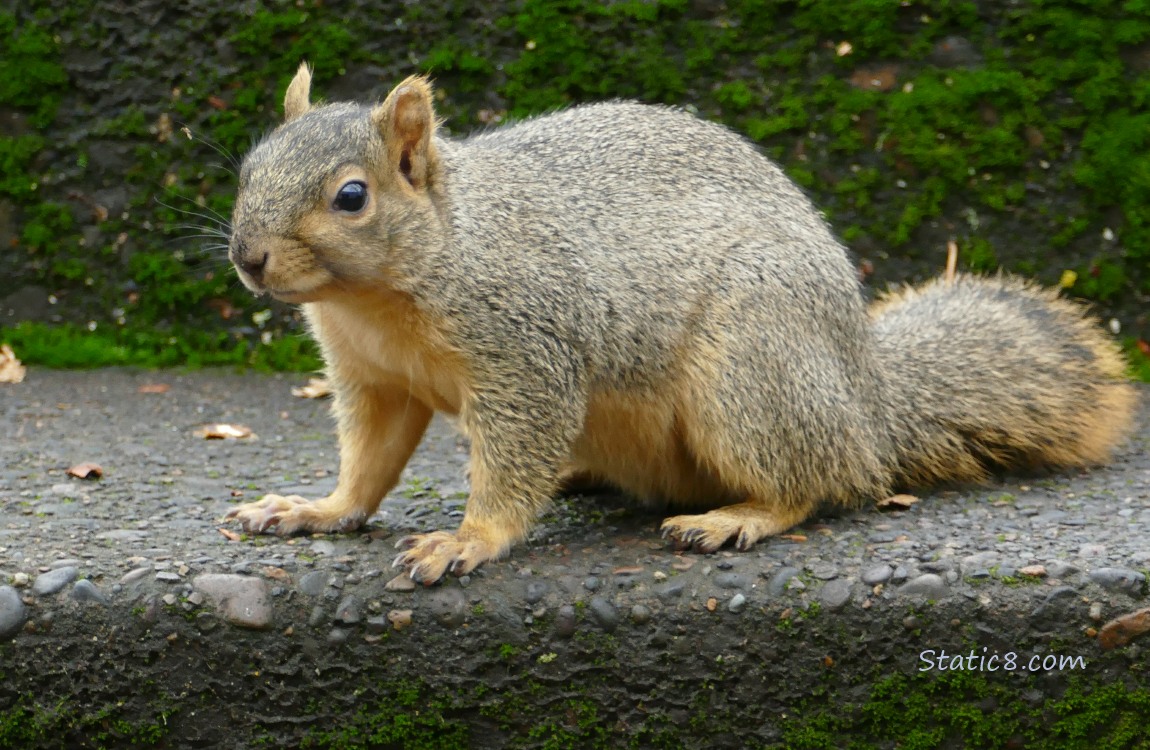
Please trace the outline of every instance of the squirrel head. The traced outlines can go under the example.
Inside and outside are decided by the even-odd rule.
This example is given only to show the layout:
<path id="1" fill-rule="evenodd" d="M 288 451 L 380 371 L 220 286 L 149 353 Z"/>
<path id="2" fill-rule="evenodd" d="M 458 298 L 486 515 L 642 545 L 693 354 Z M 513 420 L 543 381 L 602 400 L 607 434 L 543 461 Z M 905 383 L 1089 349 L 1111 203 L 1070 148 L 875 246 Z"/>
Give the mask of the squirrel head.
<path id="1" fill-rule="evenodd" d="M 288 302 L 317 301 L 336 291 L 385 280 L 397 245 L 418 243 L 428 214 L 440 170 L 433 137 L 436 126 L 431 87 L 424 77 L 411 77 L 397 86 L 381 104 L 370 106 L 348 103 L 312 104 L 310 98 L 311 70 L 303 63 L 287 89 L 284 102 L 285 121 L 250 151 L 241 165 L 228 254 L 245 286 L 258 293 L 267 292 Z"/>

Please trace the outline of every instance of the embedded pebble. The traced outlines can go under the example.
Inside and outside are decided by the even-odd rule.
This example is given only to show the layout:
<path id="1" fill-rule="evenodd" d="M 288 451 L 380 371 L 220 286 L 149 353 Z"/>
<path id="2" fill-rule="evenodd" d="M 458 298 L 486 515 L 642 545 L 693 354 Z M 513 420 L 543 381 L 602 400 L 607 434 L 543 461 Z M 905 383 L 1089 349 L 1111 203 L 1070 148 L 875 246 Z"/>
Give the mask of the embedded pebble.
<path id="1" fill-rule="evenodd" d="M 298 588 L 301 592 L 310 596 L 321 596 L 327 587 L 328 575 L 327 571 L 312 571 L 304 575 L 299 579 Z M 411 586 L 414 588 L 414 581 Z"/>
<path id="2" fill-rule="evenodd" d="M 685 578 L 680 575 L 669 580 L 652 588 L 658 598 L 665 602 L 678 598 L 684 590 L 687 582 Z"/>
<path id="3" fill-rule="evenodd" d="M 594 576 L 590 576 L 583 581 L 584 588 L 592 592 L 597 591 L 600 587 L 600 582 L 598 578 Z"/>
<path id="4" fill-rule="evenodd" d="M 12 577 L 12 585 L 16 588 L 26 588 L 29 584 L 31 580 L 30 576 L 26 573 L 22 572 L 17 572 Z"/>
<path id="5" fill-rule="evenodd" d="M 360 610 L 360 605 L 358 599 L 352 595 L 347 595 L 340 603 L 337 607 L 335 615 L 336 620 L 345 624 L 350 625 L 358 623 L 361 619 Z"/>
<path id="6" fill-rule="evenodd" d="M 178 573 L 167 571 L 161 571 L 156 573 L 155 580 L 171 583 L 180 582 L 181 578 Z M 236 576 L 239 577 L 247 577 L 245 576 Z"/>
<path id="7" fill-rule="evenodd" d="M 271 605 L 268 584 L 263 579 L 233 574 L 202 574 L 193 579 L 193 587 L 214 603 L 217 611 L 225 620 L 239 627 L 258 629 L 266 629 L 272 625 L 273 610 Z"/>
<path id="8" fill-rule="evenodd" d="M 327 634 L 327 641 L 329 645 L 337 646 L 346 643 L 350 634 L 348 630 L 340 628 L 334 628 Z"/>
<path id="9" fill-rule="evenodd" d="M 465 621 L 468 611 L 467 602 L 462 589 L 455 587 L 441 587 L 432 591 L 422 600 L 421 604 L 436 622 L 445 627 L 452 628 L 460 627 Z"/>
<path id="10" fill-rule="evenodd" d="M 778 596 L 787 590 L 788 585 L 800 572 L 798 568 L 790 567 L 783 567 L 776 572 L 768 583 L 768 592 L 773 596 Z"/>
<path id="11" fill-rule="evenodd" d="M 618 612 L 612 604 L 602 597 L 594 597 L 590 600 L 589 609 L 593 617 L 600 626 L 606 631 L 611 632 L 617 627 L 619 618 Z"/>
<path id="12" fill-rule="evenodd" d="M 903 594 L 920 596 L 930 599 L 940 599 L 946 596 L 949 591 L 945 582 L 941 576 L 933 573 L 925 573 L 899 587 L 898 591 Z"/>
<path id="13" fill-rule="evenodd" d="M 90 581 L 86 579 L 79 579 L 74 585 L 71 595 L 73 599 L 83 602 L 94 602 L 103 605 L 109 604 L 108 598 Z"/>
<path id="14" fill-rule="evenodd" d="M 37 577 L 31 587 L 31 592 L 38 596 L 45 596 L 57 593 L 78 577 L 78 569 L 73 566 L 66 566 L 42 574 Z"/>
<path id="15" fill-rule="evenodd" d="M 892 573 L 890 580 L 892 583 L 897 584 L 904 582 L 909 576 L 909 570 L 903 565 L 898 565 Z"/>
<path id="16" fill-rule="evenodd" d="M 1077 567 L 1064 561 L 1056 560 L 1047 561 L 1045 566 L 1049 577 L 1059 579 L 1063 579 L 1081 571 Z"/>
<path id="17" fill-rule="evenodd" d="M 730 572 L 723 572 L 714 576 L 713 581 L 718 587 L 728 589 L 741 589 L 746 587 L 748 583 L 746 577 L 738 573 Z"/>
<path id="18" fill-rule="evenodd" d="M 866 569 L 861 575 L 861 580 L 865 583 L 872 586 L 887 582 L 891 577 L 893 571 L 889 565 L 881 564 Z"/>
<path id="19" fill-rule="evenodd" d="M 312 554 L 328 556 L 335 554 L 336 550 L 334 543 L 330 541 L 322 539 L 313 540 L 310 546 L 310 551 Z"/>
<path id="20" fill-rule="evenodd" d="M 832 564 L 820 561 L 808 564 L 806 568 L 814 578 L 821 580 L 830 580 L 838 577 L 838 568 Z"/>
<path id="21" fill-rule="evenodd" d="M 416 582 L 406 573 L 400 573 L 386 583 L 384 589 L 388 591 L 401 592 L 410 592 L 415 590 L 416 586 Z M 301 591 L 302 589 L 302 578 L 301 580 Z"/>
<path id="22" fill-rule="evenodd" d="M 120 583 L 126 585 L 140 580 L 147 576 L 153 569 L 150 565 L 148 566 L 135 568 L 120 578 Z"/>
<path id="23" fill-rule="evenodd" d="M 745 608 L 747 603 L 747 599 L 745 595 L 740 592 L 735 594 L 729 601 L 727 605 L 728 611 L 735 614 L 742 612 Z"/>
<path id="24" fill-rule="evenodd" d="M 845 579 L 837 579 L 828 582 L 817 592 L 817 598 L 820 603 L 831 611 L 835 611 L 840 609 L 849 601 L 851 594 L 851 585 L 849 581 Z"/>
<path id="25" fill-rule="evenodd" d="M 1098 568 L 1088 573 L 1088 578 L 1095 583 L 1110 590 L 1124 592 L 1130 594 L 1140 594 L 1147 577 L 1140 572 L 1125 568 Z"/>
<path id="26" fill-rule="evenodd" d="M 17 634 L 24 626 L 27 615 L 27 610 L 18 592 L 12 586 L 0 586 L 0 641 L 7 640 Z"/>
<path id="27" fill-rule="evenodd" d="M 401 631 L 411 625 L 413 611 L 409 609 L 395 609 L 388 612 L 387 618 L 396 632 Z"/>
<path id="28" fill-rule="evenodd" d="M 575 608 L 571 605 L 563 605 L 559 609 L 556 615 L 555 624 L 555 633 L 558 637 L 565 638 L 570 638 L 574 633 L 576 629 L 577 619 Z"/>
<path id="29" fill-rule="evenodd" d="M 636 625 L 643 625 L 650 621 L 652 614 L 650 609 L 644 605 L 636 604 L 631 609 L 630 616 L 632 622 Z"/>
<path id="30" fill-rule="evenodd" d="M 525 599 L 528 604 L 535 604 L 541 601 L 547 593 L 548 585 L 543 581 L 533 580 L 527 584 L 526 590 Z"/>

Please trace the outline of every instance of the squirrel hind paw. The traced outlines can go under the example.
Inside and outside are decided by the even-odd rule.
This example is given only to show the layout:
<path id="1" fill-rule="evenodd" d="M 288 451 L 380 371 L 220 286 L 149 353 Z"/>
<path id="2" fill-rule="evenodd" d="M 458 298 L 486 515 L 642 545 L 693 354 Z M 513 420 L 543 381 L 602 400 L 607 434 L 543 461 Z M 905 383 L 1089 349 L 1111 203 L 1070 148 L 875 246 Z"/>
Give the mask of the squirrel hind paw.
<path id="1" fill-rule="evenodd" d="M 807 513 L 787 508 L 773 509 L 752 501 L 719 508 L 703 514 L 674 516 L 664 520 L 661 529 L 664 538 L 669 538 L 678 548 L 691 548 L 702 553 L 714 552 L 733 539 L 739 551 L 745 551 L 762 538 L 781 533 L 806 519 Z"/>

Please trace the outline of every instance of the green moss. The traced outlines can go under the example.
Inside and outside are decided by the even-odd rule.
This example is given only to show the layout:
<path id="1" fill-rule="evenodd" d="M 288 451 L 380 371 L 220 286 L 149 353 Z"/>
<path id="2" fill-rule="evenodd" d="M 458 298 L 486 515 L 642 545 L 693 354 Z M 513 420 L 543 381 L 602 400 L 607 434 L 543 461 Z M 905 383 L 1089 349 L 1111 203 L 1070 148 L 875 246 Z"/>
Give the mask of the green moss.
<path id="1" fill-rule="evenodd" d="M 0 712 L 0 747 L 11 748 L 23 747 L 58 748 L 86 747 L 98 750 L 105 748 L 155 746 L 169 734 L 169 719 L 179 711 L 175 703 L 169 696 L 160 694 L 144 712 L 147 716 L 140 719 L 121 702 L 100 707 L 87 706 L 68 700 L 61 700 L 55 703 L 42 703 L 31 697 L 22 697 L 10 707 Z"/>
<path id="2" fill-rule="evenodd" d="M 302 748 L 327 748 L 338 749 L 394 747 L 409 750 L 463 750 L 470 746 L 467 726 L 462 722 L 448 716 L 452 709 L 447 702 L 410 685 L 397 684 L 384 690 L 389 697 L 357 707 L 353 714 L 338 709 L 339 721 L 334 729 L 310 729 L 298 744 Z M 324 708 L 316 704 L 307 713 L 318 713 Z"/>
<path id="3" fill-rule="evenodd" d="M 0 105 L 24 109 L 29 113 L 30 124 L 34 127 L 43 127 L 53 119 L 68 80 L 67 73 L 60 64 L 58 44 L 43 26 L 32 23 L 20 24 L 12 13 L 0 12 Z"/>
<path id="4" fill-rule="evenodd" d="M 1145 341 L 1128 338 L 1123 341 L 1123 346 L 1129 365 L 1130 376 L 1135 379 L 1150 383 L 1150 348 Z"/>
<path id="5" fill-rule="evenodd" d="M 1019 699 L 1023 688 L 995 681 L 980 672 L 954 672 L 941 676 L 920 673 L 912 677 L 894 675 L 877 682 L 862 705 L 836 705 L 831 712 L 812 701 L 808 707 L 788 713 L 781 725 L 784 742 L 776 747 L 798 750 L 859 750 L 891 743 L 900 748 L 927 750 L 943 746 L 975 748 L 1002 748 L 1007 741 L 1021 747 L 1057 747 L 1072 750 L 1095 748 L 1150 748 L 1142 718 L 1150 707 L 1150 690 L 1130 688 L 1119 682 L 1088 686 L 1075 679 L 1065 694 L 1036 704 Z"/>
<path id="6" fill-rule="evenodd" d="M 44 146 L 44 139 L 36 135 L 28 135 L 17 137 L 0 136 L 0 195 L 16 199 L 25 199 L 34 195 L 38 185 L 38 177 L 31 172 L 33 161 Z"/>

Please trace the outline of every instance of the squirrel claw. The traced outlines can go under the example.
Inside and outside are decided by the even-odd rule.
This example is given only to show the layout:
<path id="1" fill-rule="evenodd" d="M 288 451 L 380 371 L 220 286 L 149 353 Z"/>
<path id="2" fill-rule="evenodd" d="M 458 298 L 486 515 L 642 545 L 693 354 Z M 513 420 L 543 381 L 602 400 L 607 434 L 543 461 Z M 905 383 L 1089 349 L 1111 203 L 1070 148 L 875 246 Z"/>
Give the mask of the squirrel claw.
<path id="1" fill-rule="evenodd" d="M 484 562 L 498 556 L 500 551 L 495 545 L 481 539 L 460 539 L 455 533 L 437 531 L 432 533 L 407 536 L 397 541 L 397 546 L 404 550 L 393 560 L 393 566 L 406 568 L 410 578 L 425 585 L 433 584 L 448 573 L 458 576 L 466 575 Z"/>

